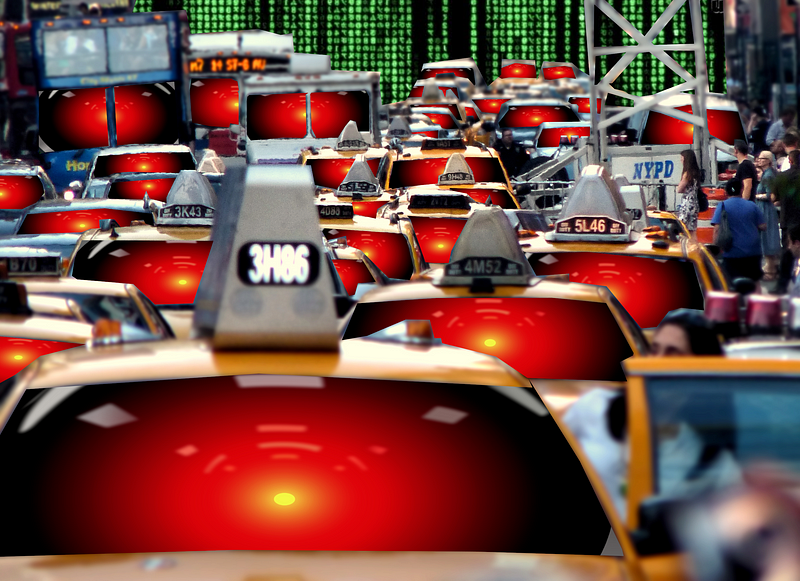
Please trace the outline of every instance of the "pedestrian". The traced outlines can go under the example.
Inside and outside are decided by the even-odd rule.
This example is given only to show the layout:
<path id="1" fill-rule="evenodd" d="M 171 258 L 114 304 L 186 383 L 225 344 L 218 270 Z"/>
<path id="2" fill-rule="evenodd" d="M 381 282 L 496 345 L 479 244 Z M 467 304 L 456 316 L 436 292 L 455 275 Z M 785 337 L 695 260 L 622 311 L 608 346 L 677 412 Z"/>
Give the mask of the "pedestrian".
<path id="1" fill-rule="evenodd" d="M 749 150 L 747 143 L 742 140 L 735 140 L 734 145 L 735 153 L 739 164 L 734 179 L 738 180 L 743 185 L 742 198 L 749 201 L 756 189 L 758 179 L 755 164 L 748 158 Z"/>
<path id="2" fill-rule="evenodd" d="M 775 158 L 775 167 L 779 169 L 779 172 L 782 166 L 783 162 L 787 159 L 787 153 L 784 145 L 782 140 L 775 140 L 770 146 L 770 150 L 773 154 Z"/>
<path id="3" fill-rule="evenodd" d="M 513 131 L 509 127 L 502 130 L 502 140 L 494 145 L 498 153 L 509 178 L 513 176 L 517 176 L 524 164 L 528 161 L 529 157 L 524 147 L 513 140 Z"/>
<path id="4" fill-rule="evenodd" d="M 742 199 L 743 187 L 741 182 L 735 178 L 727 183 L 726 189 L 729 197 L 723 202 L 718 204 L 710 224 L 714 225 L 714 241 L 716 245 L 719 240 L 721 214 L 724 208 L 727 215 L 728 226 L 733 240 L 732 246 L 728 250 L 723 249 L 722 260 L 723 267 L 731 280 L 738 278 L 749 278 L 755 282 L 760 293 L 760 281 L 763 276 L 762 265 L 762 253 L 760 231 L 767 230 L 764 216 L 753 201 Z"/>
<path id="5" fill-rule="evenodd" d="M 787 157 L 782 161 L 780 166 L 778 166 L 780 171 L 788 171 L 791 166 L 789 162 L 788 155 L 791 151 L 797 150 L 800 146 L 800 138 L 794 130 L 789 129 L 784 136 L 783 142 Z"/>
<path id="6" fill-rule="evenodd" d="M 681 180 L 677 188 L 677 193 L 683 194 L 682 198 L 677 207 L 677 216 L 686 226 L 693 235 L 697 229 L 698 207 L 697 195 L 700 188 L 701 172 L 694 151 L 688 149 L 681 152 L 682 171 Z"/>
<path id="7" fill-rule="evenodd" d="M 627 487 L 627 403 L 624 391 L 599 388 L 589 391 L 573 403 L 565 413 L 563 419 L 596 469 L 622 519 L 626 519 Z M 681 309 L 668 313 L 655 332 L 651 346 L 650 356 L 681 356 L 722 355 L 722 349 L 716 333 L 701 312 L 687 309 Z"/>
<path id="8" fill-rule="evenodd" d="M 791 253 L 793 259 L 791 273 L 791 286 L 788 293 L 793 297 L 800 297 L 800 261 L 797 259 L 800 259 L 800 225 L 797 225 L 789 230 L 788 235 L 789 244 L 788 248 Z"/>
<path id="9" fill-rule="evenodd" d="M 779 119 L 772 123 L 767 133 L 766 140 L 766 144 L 770 145 L 774 140 L 783 138 L 787 129 L 793 124 L 796 114 L 794 107 L 786 107 L 781 111 Z"/>
<path id="10" fill-rule="evenodd" d="M 756 204 L 764 216 L 767 226 L 767 230 L 761 232 L 762 251 L 766 263 L 764 280 L 777 280 L 777 272 L 778 258 L 781 252 L 781 247 L 778 212 L 775 204 L 776 200 L 773 183 L 776 173 L 773 166 L 773 156 L 770 151 L 765 150 L 760 152 L 756 158 L 757 169 L 760 173 L 758 185 L 756 191 Z"/>
<path id="11" fill-rule="evenodd" d="M 788 233 L 795 226 L 800 225 L 800 150 L 795 149 L 789 155 L 790 167 L 787 171 L 778 173 L 773 180 L 773 191 L 780 208 L 779 220 L 782 232 L 783 251 L 779 267 L 779 275 L 776 293 L 783 294 L 787 292 L 792 272 L 792 265 L 794 261 L 790 248 Z"/>
<path id="12" fill-rule="evenodd" d="M 749 142 L 753 145 L 754 151 L 754 155 L 758 155 L 762 151 L 768 149 L 766 141 L 766 137 L 770 124 L 767 118 L 767 113 L 763 106 L 756 106 L 754 109 L 746 129 Z"/>

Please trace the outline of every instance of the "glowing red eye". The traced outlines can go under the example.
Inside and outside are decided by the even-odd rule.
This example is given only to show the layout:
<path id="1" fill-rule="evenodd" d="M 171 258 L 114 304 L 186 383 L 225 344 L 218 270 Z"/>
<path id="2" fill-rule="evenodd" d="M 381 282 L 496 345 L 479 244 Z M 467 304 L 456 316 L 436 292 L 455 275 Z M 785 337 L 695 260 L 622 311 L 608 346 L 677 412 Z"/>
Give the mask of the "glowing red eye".
<path id="1" fill-rule="evenodd" d="M 543 75 L 545 80 L 553 80 L 557 78 L 576 78 L 572 67 L 564 66 L 557 67 L 550 67 L 543 69 Z"/>
<path id="2" fill-rule="evenodd" d="M 405 237 L 399 233 L 375 232 L 338 229 L 335 235 L 326 230 L 326 238 L 331 239 L 346 237 L 348 245 L 358 249 L 365 253 L 380 270 L 390 278 L 409 280 L 413 271 L 413 265 L 409 245 Z"/>
<path id="3" fill-rule="evenodd" d="M 282 94 L 262 95 L 252 95 L 247 97 L 247 131 L 249 139 L 301 138 L 307 135 L 306 102 L 306 93 L 286 93 Z"/>
<path id="4" fill-rule="evenodd" d="M 180 153 L 154 153 L 145 153 L 99 156 L 94 170 L 94 177 L 105 177 L 120 173 L 156 173 L 160 172 L 167 173 L 177 173 L 185 169 L 196 169 L 190 152 Z"/>
<path id="5" fill-rule="evenodd" d="M 399 160 L 393 163 L 390 178 L 390 188 L 409 187 L 421 185 L 434 185 L 438 183 L 438 178 L 446 167 L 447 158 L 427 158 L 429 159 Z M 497 159 L 486 157 L 467 157 L 466 160 L 471 169 L 476 182 L 504 182 L 505 178 Z"/>
<path id="6" fill-rule="evenodd" d="M 426 218 L 412 217 L 411 221 L 421 248 L 423 256 L 427 262 L 436 264 L 449 263 L 452 249 L 466 223 L 466 220 L 449 218 Z"/>
<path id="7" fill-rule="evenodd" d="M 499 123 L 500 127 L 536 127 L 545 122 L 559 122 L 580 121 L 580 119 L 569 107 L 547 106 L 518 106 L 507 111 Z"/>
<path id="8" fill-rule="evenodd" d="M 472 102 L 484 113 L 499 113 L 503 103 L 511 99 L 477 99 Z"/>
<path id="9" fill-rule="evenodd" d="M 561 136 L 589 136 L 590 127 L 569 127 L 567 128 L 547 128 L 542 130 L 537 139 L 537 147 L 559 147 Z"/>
<path id="10" fill-rule="evenodd" d="M 306 163 L 312 170 L 313 179 L 315 184 L 322 187 L 334 189 L 339 187 L 346 176 L 353 163 L 353 159 L 321 159 L 308 159 Z M 380 161 L 378 157 L 367 160 L 368 165 L 376 176 Z"/>
<path id="11" fill-rule="evenodd" d="M 512 209 L 517 208 L 508 191 L 494 188 L 490 189 L 479 189 L 457 188 L 451 188 L 455 191 L 466 193 L 475 201 L 481 203 L 485 203 L 487 198 L 491 198 L 491 203 L 504 209 Z"/>
<path id="12" fill-rule="evenodd" d="M 95 210 L 84 210 L 65 212 L 56 212 L 28 214 L 20 228 L 17 234 L 40 234 L 77 233 L 99 227 L 99 220 L 108 219 L 113 219 L 121 226 L 129 226 L 131 221 L 144 219 L 148 214 L 126 211 L 106 209 L 99 209 Z"/>
<path id="13" fill-rule="evenodd" d="M 21 175 L 6 175 L 0 177 L 0 209 L 12 210 L 25 208 L 39 201 L 44 192 L 44 187 L 41 181 L 38 177 L 25 176 Z"/>
<path id="14" fill-rule="evenodd" d="M 93 254 L 97 246 L 95 242 L 84 245 L 79 251 L 74 261 L 73 276 L 78 279 L 125 283 L 133 284 L 156 304 L 193 304 L 211 247 L 211 241 L 187 243 L 157 242 L 153 241 L 125 242 L 116 241 Z"/>
<path id="15" fill-rule="evenodd" d="M 17 373 L 40 356 L 78 346 L 78 344 L 64 342 L 0 337 L 0 381 L 4 381 Z"/>
<path id="16" fill-rule="evenodd" d="M 355 121 L 359 131 L 369 131 L 369 96 L 366 91 L 342 91 L 340 92 L 316 92 L 310 94 L 311 120 L 312 131 L 317 138 L 333 138 L 338 137 L 345 126 L 351 120 Z"/>
<path id="17" fill-rule="evenodd" d="M 529 64 L 511 64 L 502 68 L 500 78 L 536 78 L 536 69 L 535 65 Z"/>
<path id="18" fill-rule="evenodd" d="M 143 199 L 146 193 L 153 200 L 165 202 L 170 189 L 175 180 L 174 178 L 165 178 L 161 179 L 133 181 L 112 183 L 108 196 L 109 199 Z"/>
<path id="19" fill-rule="evenodd" d="M 358 283 L 373 283 L 374 280 L 366 266 L 363 262 L 352 260 L 333 260 L 334 265 L 343 283 L 348 294 L 352 295 L 356 292 Z"/>
<path id="20" fill-rule="evenodd" d="M 209 127 L 228 128 L 230 124 L 239 124 L 239 93 L 237 79 L 227 78 L 206 78 L 193 82 L 190 90 L 191 100 L 192 119 L 195 123 Z"/>

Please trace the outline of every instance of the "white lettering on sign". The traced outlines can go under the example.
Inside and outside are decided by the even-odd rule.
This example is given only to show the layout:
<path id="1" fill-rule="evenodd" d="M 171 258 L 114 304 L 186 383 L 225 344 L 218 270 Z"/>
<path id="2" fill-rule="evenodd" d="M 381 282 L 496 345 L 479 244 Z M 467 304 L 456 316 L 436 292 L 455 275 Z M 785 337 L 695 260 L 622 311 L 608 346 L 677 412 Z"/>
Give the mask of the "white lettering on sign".
<path id="1" fill-rule="evenodd" d="M 248 275 L 251 282 L 255 284 L 305 284 L 308 279 L 310 271 L 309 259 L 310 253 L 308 245 L 300 244 L 296 248 L 290 244 L 251 244 L 249 252 L 252 268 L 248 270 Z"/>
<path id="2" fill-rule="evenodd" d="M 575 229 L 576 233 L 589 232 L 595 233 L 596 232 L 605 232 L 606 228 L 606 224 L 605 220 L 599 220 L 595 219 L 590 221 L 586 219 L 579 219 L 575 221 Z"/>

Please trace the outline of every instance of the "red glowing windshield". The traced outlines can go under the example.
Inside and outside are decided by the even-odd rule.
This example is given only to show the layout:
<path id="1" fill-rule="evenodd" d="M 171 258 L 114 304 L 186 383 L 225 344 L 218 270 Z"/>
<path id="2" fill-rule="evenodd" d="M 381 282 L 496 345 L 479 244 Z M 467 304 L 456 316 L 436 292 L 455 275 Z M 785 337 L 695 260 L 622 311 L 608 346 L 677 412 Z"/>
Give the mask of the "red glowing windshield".
<path id="1" fill-rule="evenodd" d="M 348 294 L 353 295 L 356 291 L 359 283 L 373 283 L 375 282 L 366 265 L 362 261 L 337 259 L 332 261 Z"/>
<path id="2" fill-rule="evenodd" d="M 575 72 L 571 66 L 556 66 L 552 67 L 542 68 L 544 80 L 553 80 L 561 78 L 576 78 Z"/>
<path id="3" fill-rule="evenodd" d="M 498 113 L 504 103 L 511 99 L 499 99 L 485 98 L 483 99 L 474 99 L 473 102 L 478 109 L 483 113 Z"/>
<path id="4" fill-rule="evenodd" d="M 590 127 L 551 127 L 542 129 L 537 139 L 536 147 L 559 147 L 562 136 L 573 137 L 588 137 L 590 134 Z"/>
<path id="5" fill-rule="evenodd" d="M 656 327 L 668 312 L 679 308 L 704 309 L 704 301 L 697 274 L 692 262 L 686 260 L 586 252 L 560 252 L 547 254 L 534 254 L 529 257 L 529 261 L 536 275 L 570 274 L 570 282 L 575 282 L 606 286 L 616 297 L 641 328 Z"/>
<path id="6" fill-rule="evenodd" d="M 360 231 L 345 229 L 324 229 L 325 237 L 330 240 L 345 237 L 348 245 L 364 252 L 380 270 L 390 278 L 408 280 L 413 273 L 414 266 L 408 241 L 401 233 Z"/>
<path id="7" fill-rule="evenodd" d="M 339 136 L 347 123 L 351 120 L 355 122 L 359 131 L 365 132 L 370 130 L 369 115 L 370 100 L 367 91 L 340 91 L 338 92 L 315 92 L 310 94 L 311 122 L 311 128 L 316 138 L 335 138 Z"/>
<path id="8" fill-rule="evenodd" d="M 46 234 L 69 233 L 80 233 L 90 229 L 99 228 L 99 220 L 114 219 L 120 227 L 130 226 L 132 220 L 143 220 L 153 224 L 152 213 L 107 209 L 99 209 L 63 211 L 64 212 L 29 213 L 25 218 L 17 233 L 18 234 Z"/>
<path id="9" fill-rule="evenodd" d="M 16 374 L 40 356 L 78 346 L 78 344 L 64 342 L 0 337 L 0 381 L 4 381 Z"/>
<path id="10" fill-rule="evenodd" d="M 667 145 L 676 144 L 691 145 L 693 141 L 693 125 L 688 123 L 660 113 L 650 112 L 641 138 L 641 143 L 648 145 Z M 735 140 L 747 141 L 739 114 L 735 111 L 707 109 L 708 132 L 713 136 L 732 146 Z M 692 105 L 674 108 L 677 110 L 689 113 L 693 112 Z"/>
<path id="11" fill-rule="evenodd" d="M 197 124 L 209 127 L 228 128 L 230 124 L 239 124 L 239 93 L 237 80 L 232 78 L 204 78 L 194 80 L 190 88 L 192 121 Z"/>
<path id="12" fill-rule="evenodd" d="M 578 106 L 579 113 L 590 113 L 590 97 L 569 97 L 569 102 Z M 601 110 L 601 99 L 597 98 L 596 101 L 596 111 L 599 113 Z"/>
<path id="13" fill-rule="evenodd" d="M 193 303 L 211 247 L 211 241 L 185 242 L 157 241 L 114 241 L 109 244 L 93 241 L 81 247 L 73 261 L 72 276 L 79 279 L 133 284 L 157 305 Z"/>
<path id="14" fill-rule="evenodd" d="M 544 407 L 533 389 L 511 388 L 513 394 L 486 386 L 380 380 L 254 375 L 82 386 L 55 401 L 40 390 L 26 391 L 0 436 L 0 458 L 6 474 L 0 481 L 0 493 L 15 500 L 5 508 L 0 537 L 0 555 L 34 555 L 231 550 L 468 551 L 600 555 L 611 527 L 582 467 L 550 414 L 533 412 Z"/>
<path id="15" fill-rule="evenodd" d="M 388 202 L 385 200 L 380 200 L 378 201 L 358 201 L 352 203 L 353 209 L 356 215 L 375 218 L 379 209 Z"/>
<path id="16" fill-rule="evenodd" d="M 504 209 L 517 209 L 518 207 L 507 190 L 496 188 L 487 189 L 475 188 L 453 188 L 451 190 L 468 194 L 474 201 L 481 203 L 485 203 L 487 198 L 491 198 L 491 203 Z"/>
<path id="17" fill-rule="evenodd" d="M 424 299 L 358 304 L 346 330 L 345 338 L 366 336 L 404 320 L 430 320 L 434 335 L 446 344 L 496 356 L 529 378 L 610 381 L 625 381 L 621 362 L 633 353 L 607 304 L 552 298 L 496 297 L 492 298 L 460 298 Z M 547 341 L 537 341 L 535 350 L 531 350 L 531 341 L 538 337 L 546 337 Z"/>
<path id="18" fill-rule="evenodd" d="M 500 78 L 536 78 L 537 76 L 536 66 L 532 64 L 517 63 L 513 63 L 506 66 L 502 67 L 501 71 Z"/>
<path id="19" fill-rule="evenodd" d="M 411 91 L 408 98 L 421 98 L 424 88 L 423 86 L 415 86 Z M 444 96 L 447 96 L 449 90 L 453 96 L 457 98 L 458 96 L 456 89 L 453 87 L 447 87 L 437 86 Z"/>
<path id="20" fill-rule="evenodd" d="M 314 182 L 317 186 L 334 189 L 339 187 L 353 164 L 354 158 L 329 159 L 319 158 L 308 158 L 305 163 L 312 169 Z M 380 164 L 381 158 L 374 158 L 366 160 L 374 175 L 377 175 L 378 168 Z"/>
<path id="21" fill-rule="evenodd" d="M 444 156 L 409 160 L 399 159 L 392 164 L 389 184 L 389 188 L 396 188 L 438 184 L 438 177 L 444 172 L 448 157 Z M 498 158 L 466 156 L 466 160 L 471 169 L 476 182 L 505 182 L 506 178 Z"/>
<path id="22" fill-rule="evenodd" d="M 153 152 L 107 155 L 100 155 L 96 158 L 96 162 L 93 172 L 93 177 L 107 177 L 115 174 L 130 173 L 178 173 L 182 170 L 196 170 L 196 164 L 190 151 L 184 152 Z"/>
<path id="23" fill-rule="evenodd" d="M 434 124 L 438 125 L 444 129 L 457 129 L 458 127 L 455 119 L 451 115 L 442 113 L 432 113 L 422 109 L 417 111 L 427 116 Z"/>
<path id="24" fill-rule="evenodd" d="M 469 68 L 432 68 L 428 69 L 423 69 L 420 79 L 424 79 L 436 77 L 438 75 L 447 74 L 451 73 L 458 77 L 469 79 L 474 86 L 475 82 L 475 78 L 474 71 Z"/>
<path id="25" fill-rule="evenodd" d="M 508 127 L 512 128 L 523 127 L 538 127 L 541 123 L 548 122 L 561 122 L 580 121 L 580 119 L 570 106 L 557 106 L 531 105 L 529 106 L 516 106 L 510 107 L 499 121 L 499 126 L 503 128 Z"/>
<path id="26" fill-rule="evenodd" d="M 125 181 L 116 181 L 111 184 L 108 196 L 109 199 L 130 199 L 134 200 L 143 199 L 146 193 L 151 200 L 165 202 L 168 194 L 176 178 L 162 178 L 160 179 Z"/>
<path id="27" fill-rule="evenodd" d="M 423 257 L 428 263 L 441 264 L 450 262 L 450 255 L 453 247 L 461 232 L 466 224 L 466 219 L 448 218 L 432 218 L 410 217 L 411 221 L 420 246 Z"/>
<path id="28" fill-rule="evenodd" d="M 40 178 L 34 175 L 0 175 L 0 209 L 5 210 L 13 210 L 22 209 L 34 204 L 40 200 L 44 193 L 44 186 Z"/>
<path id="29" fill-rule="evenodd" d="M 102 147 L 109 146 L 105 88 L 82 88 L 69 90 L 43 91 L 39 97 L 39 135 L 45 145 L 55 151 Z M 166 83 L 118 86 L 114 88 L 117 145 L 148 143 L 166 144 L 174 143 L 178 138 L 177 92 L 167 84 Z"/>
<path id="30" fill-rule="evenodd" d="M 261 95 L 252 95 L 247 97 L 247 135 L 251 140 L 285 138 L 304 138 L 307 134 L 306 93 L 285 93 L 283 94 Z"/>

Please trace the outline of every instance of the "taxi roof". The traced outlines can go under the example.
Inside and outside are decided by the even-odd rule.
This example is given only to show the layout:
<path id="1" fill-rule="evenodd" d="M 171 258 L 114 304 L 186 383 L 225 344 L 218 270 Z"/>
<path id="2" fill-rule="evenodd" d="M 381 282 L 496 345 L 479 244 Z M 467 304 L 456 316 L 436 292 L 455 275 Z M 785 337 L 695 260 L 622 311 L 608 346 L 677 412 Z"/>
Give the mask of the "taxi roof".
<path id="1" fill-rule="evenodd" d="M 54 341 L 83 344 L 89 341 L 92 337 L 93 324 L 33 313 L 33 315 L 0 315 L 0 336 L 14 338 Z"/>
<path id="2" fill-rule="evenodd" d="M 316 149 L 316 153 L 306 150 L 302 157 L 304 165 L 308 160 L 319 159 L 331 159 L 354 158 L 357 156 L 363 156 L 367 159 L 382 157 L 389 151 L 383 147 L 370 147 L 365 150 L 337 150 L 330 146 L 325 146 Z"/>
<path id="3" fill-rule="evenodd" d="M 120 227 L 114 229 L 118 236 L 113 239 L 118 241 L 141 240 L 160 240 L 206 241 L 211 239 L 211 226 L 186 226 L 158 225 L 154 226 L 144 225 Z M 92 229 L 82 233 L 78 244 L 91 240 L 97 240 L 112 239 L 111 231 L 103 231 L 99 229 Z"/>
<path id="4" fill-rule="evenodd" d="M 126 381 L 160 380 L 175 378 L 261 374 L 313 376 L 463 383 L 481 385 L 501 385 L 530 387 L 530 381 L 496 358 L 471 351 L 447 346 L 404 346 L 363 339 L 342 340 L 339 352 L 238 351 L 234 352 L 214 351 L 209 340 L 142 342 L 93 351 L 77 349 L 40 357 L 41 366 L 30 388 L 100 383 L 124 377 Z"/>
<path id="5" fill-rule="evenodd" d="M 466 157 L 482 157 L 499 159 L 498 154 L 493 154 L 479 147 L 475 146 L 467 145 L 465 149 L 456 150 L 442 149 L 432 149 L 424 150 L 419 146 L 404 146 L 402 154 L 398 154 L 394 162 L 412 159 L 435 158 L 448 158 L 453 152 L 457 151 L 461 153 Z"/>
<path id="6" fill-rule="evenodd" d="M 38 294 L 71 293 L 79 294 L 127 297 L 129 284 L 97 281 L 89 281 L 64 277 L 54 277 L 50 278 L 40 277 L 31 277 L 24 280 L 18 278 L 14 280 L 24 286 L 29 295 Z"/>

